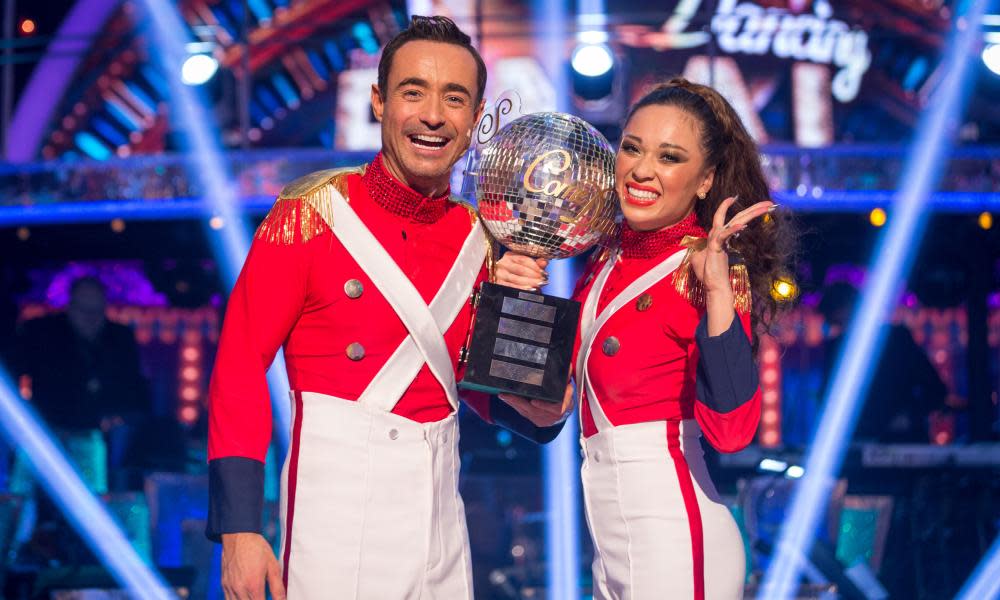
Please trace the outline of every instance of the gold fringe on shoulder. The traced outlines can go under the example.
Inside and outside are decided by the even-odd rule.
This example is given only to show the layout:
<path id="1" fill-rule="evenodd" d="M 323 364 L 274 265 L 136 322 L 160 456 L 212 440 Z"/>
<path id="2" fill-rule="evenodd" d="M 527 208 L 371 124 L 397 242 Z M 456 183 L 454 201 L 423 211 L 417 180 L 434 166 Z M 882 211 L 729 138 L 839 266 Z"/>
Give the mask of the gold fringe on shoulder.
<path id="1" fill-rule="evenodd" d="M 691 264 L 691 256 L 695 250 L 690 246 L 681 264 L 674 272 L 672 277 L 674 286 L 676 291 L 691 304 L 696 307 L 703 307 L 705 304 L 705 297 L 704 288 L 693 272 L 693 268 Z"/>
<path id="2" fill-rule="evenodd" d="M 692 254 L 707 247 L 707 239 L 690 236 L 685 236 L 680 244 L 688 248 L 687 252 L 681 264 L 673 275 L 673 283 L 677 292 L 695 307 L 704 307 L 706 299 L 704 286 L 694 273 L 691 261 Z M 751 308 L 751 290 L 748 272 L 745 264 L 741 262 L 730 266 L 730 281 L 734 296 L 734 309 L 740 313 L 748 313 Z"/>
<path id="3" fill-rule="evenodd" d="M 300 199 L 278 199 L 264 220 L 257 229 L 255 239 L 265 241 L 272 244 L 291 245 L 298 241 L 305 242 L 321 234 L 328 228 L 316 211 L 308 204 Z"/>
<path id="4" fill-rule="evenodd" d="M 333 223 L 333 192 L 337 190 L 346 200 L 348 196 L 347 175 L 364 172 L 365 166 L 348 168 L 324 170 L 312 173 L 296 180 L 283 189 L 273 207 L 257 230 L 254 238 L 271 243 L 289 245 L 299 242 L 304 243 L 329 230 Z"/>

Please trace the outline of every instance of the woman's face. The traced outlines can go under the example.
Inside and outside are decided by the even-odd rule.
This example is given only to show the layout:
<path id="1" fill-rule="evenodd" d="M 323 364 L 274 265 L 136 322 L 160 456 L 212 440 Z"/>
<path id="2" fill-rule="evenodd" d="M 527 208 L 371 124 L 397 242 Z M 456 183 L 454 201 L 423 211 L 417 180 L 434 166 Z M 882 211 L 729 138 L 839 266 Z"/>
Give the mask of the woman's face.
<path id="1" fill-rule="evenodd" d="M 699 193 L 707 194 L 712 185 L 715 168 L 705 168 L 705 159 L 700 143 L 701 125 L 698 119 L 685 110 L 673 106 L 651 105 L 637 110 L 626 125 L 616 159 L 616 189 L 624 216 L 631 228 L 638 231 L 657 230 L 677 223 L 692 211 Z"/>

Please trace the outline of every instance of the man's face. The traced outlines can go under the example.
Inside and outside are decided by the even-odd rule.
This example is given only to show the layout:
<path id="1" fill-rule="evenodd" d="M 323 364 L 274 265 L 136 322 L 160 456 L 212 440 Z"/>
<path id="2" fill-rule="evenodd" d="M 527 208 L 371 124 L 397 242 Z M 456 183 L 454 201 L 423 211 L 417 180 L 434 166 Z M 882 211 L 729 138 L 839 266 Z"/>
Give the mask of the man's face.
<path id="1" fill-rule="evenodd" d="M 375 116 L 381 122 L 382 150 L 386 168 L 401 181 L 417 191 L 429 196 L 442 194 L 448 185 L 452 168 L 469 146 L 472 131 L 482 111 L 482 102 L 476 103 L 477 65 L 469 50 L 453 44 L 420 40 L 406 43 L 394 55 L 385 90 L 380 91 L 375 85 L 372 89 L 372 103 Z"/>
<path id="2" fill-rule="evenodd" d="M 88 340 L 94 340 L 103 328 L 105 321 L 106 298 L 103 290 L 93 285 L 80 285 L 72 294 L 67 310 L 67 314 L 72 326 L 81 337 Z"/>

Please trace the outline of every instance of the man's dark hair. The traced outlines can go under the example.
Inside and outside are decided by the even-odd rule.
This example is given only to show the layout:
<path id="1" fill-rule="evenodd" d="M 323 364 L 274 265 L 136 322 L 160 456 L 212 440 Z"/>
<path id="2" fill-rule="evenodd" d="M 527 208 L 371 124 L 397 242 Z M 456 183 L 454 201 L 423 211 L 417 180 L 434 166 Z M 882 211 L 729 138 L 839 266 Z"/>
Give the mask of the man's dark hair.
<path id="1" fill-rule="evenodd" d="M 106 296 L 107 294 L 107 288 L 98 276 L 92 275 L 84 275 L 73 280 L 70 284 L 69 289 L 70 297 L 75 296 L 80 289 L 88 287 L 99 291 Z"/>
<path id="2" fill-rule="evenodd" d="M 451 19 L 441 16 L 415 16 L 411 18 L 410 26 L 398 34 L 384 47 L 378 67 L 378 88 L 383 97 L 387 94 L 388 76 L 392 66 L 394 56 L 400 47 L 411 41 L 429 41 L 453 44 L 464 48 L 470 52 L 477 64 L 477 88 L 475 102 L 476 107 L 484 96 L 487 75 L 484 61 L 476 49 L 472 46 L 470 36 L 461 31 Z"/>

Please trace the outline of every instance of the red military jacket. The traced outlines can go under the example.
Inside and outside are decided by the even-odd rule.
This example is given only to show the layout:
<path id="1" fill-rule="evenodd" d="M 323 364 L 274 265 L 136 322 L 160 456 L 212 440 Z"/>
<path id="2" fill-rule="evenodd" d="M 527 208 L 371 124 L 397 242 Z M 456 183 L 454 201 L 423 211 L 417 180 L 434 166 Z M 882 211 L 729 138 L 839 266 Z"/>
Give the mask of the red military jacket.
<path id="1" fill-rule="evenodd" d="M 474 211 L 443 196 L 427 199 L 392 177 L 383 167 L 380 154 L 368 168 L 288 186 L 260 227 L 228 303 L 209 393 L 209 444 L 210 502 L 207 532 L 212 540 L 228 532 L 261 531 L 263 464 L 271 438 L 271 405 L 265 373 L 282 345 L 291 389 L 315 392 L 355 401 L 408 333 L 400 318 L 321 218 L 322 203 L 306 201 L 309 193 L 322 193 L 323 186 L 335 186 L 416 288 L 425 302 L 430 303 L 450 269 L 476 218 Z M 392 412 L 421 423 L 441 420 L 453 412 L 444 390 L 425 364 Z M 498 421 L 538 441 L 548 441 L 559 429 L 539 437 L 531 425 L 482 394 L 467 393 L 462 395 L 484 419 Z M 457 371 L 460 349 L 467 339 L 473 310 L 470 302 L 443 335 Z M 486 278 L 489 270 L 484 263 L 476 285 Z"/>
<path id="2" fill-rule="evenodd" d="M 760 418 L 760 392 L 749 342 L 750 318 L 748 311 L 738 310 L 730 330 L 716 337 L 708 337 L 704 306 L 691 292 L 692 286 L 679 285 L 675 276 L 687 275 L 687 284 L 694 275 L 683 271 L 691 267 L 685 263 L 674 274 L 666 276 L 613 315 L 596 334 L 587 364 L 588 376 L 607 419 L 615 426 L 658 420 L 696 419 L 709 443 L 722 452 L 736 452 L 752 441 Z M 701 239 L 707 236 L 692 214 L 674 226 L 651 232 L 637 232 L 623 225 L 620 258 L 614 266 L 598 299 L 598 314 L 630 283 L 676 252 L 684 250 L 682 242 L 686 235 Z M 584 303 L 608 255 L 590 265 L 573 297 Z M 592 436 L 598 431 L 585 393 L 581 392 L 581 407 L 584 436 Z"/>

